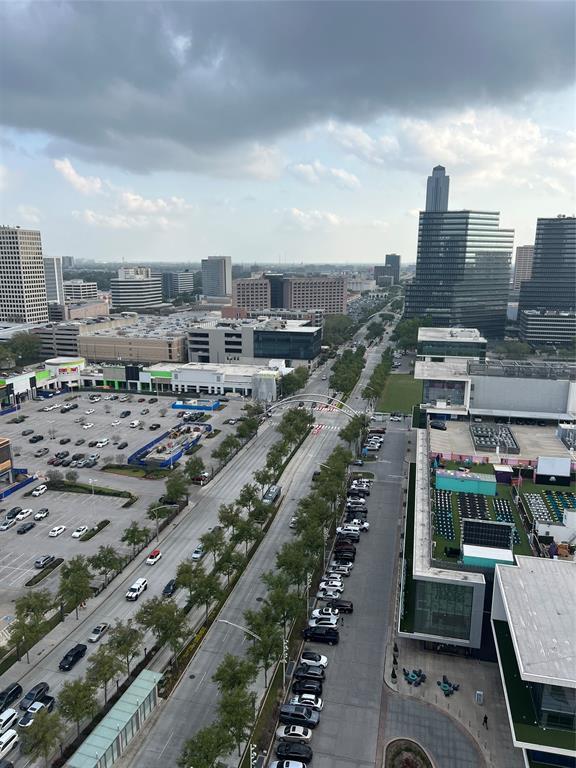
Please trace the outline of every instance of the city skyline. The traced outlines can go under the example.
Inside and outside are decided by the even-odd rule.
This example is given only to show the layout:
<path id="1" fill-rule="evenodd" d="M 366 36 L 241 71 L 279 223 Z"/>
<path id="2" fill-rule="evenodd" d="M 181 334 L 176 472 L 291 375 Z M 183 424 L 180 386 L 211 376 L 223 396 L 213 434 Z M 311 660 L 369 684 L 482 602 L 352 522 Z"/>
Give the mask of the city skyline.
<path id="1" fill-rule="evenodd" d="M 387 3 L 360 4 L 238 4 L 230 14 L 219 4 L 145 4 L 134 51 L 122 45 L 133 17 L 122 4 L 62 4 L 56 14 L 52 4 L 4 3 L 1 57 L 4 134 L 0 157 L 0 186 L 2 223 L 42 229 L 44 254 L 110 261 L 196 262 L 215 254 L 229 255 L 234 263 L 318 264 L 376 263 L 392 252 L 401 254 L 403 264 L 415 263 L 419 212 L 425 208 L 425 180 L 434 166 L 443 165 L 451 177 L 450 208 L 500 211 L 502 225 L 516 231 L 516 244 L 533 244 L 537 218 L 573 213 L 576 207 L 570 169 L 576 164 L 573 116 L 574 86 L 573 6 L 568 3 Z M 19 43 L 23 28 L 38 55 L 23 61 Z M 330 35 L 317 44 L 324 12 L 331 15 Z M 486 67 L 483 42 L 497 35 Z M 519 5 L 524 23 L 521 37 L 516 30 Z M 66 70 L 68 87 L 57 86 Z M 101 50 L 94 48 L 93 39 L 103 39 Z"/>

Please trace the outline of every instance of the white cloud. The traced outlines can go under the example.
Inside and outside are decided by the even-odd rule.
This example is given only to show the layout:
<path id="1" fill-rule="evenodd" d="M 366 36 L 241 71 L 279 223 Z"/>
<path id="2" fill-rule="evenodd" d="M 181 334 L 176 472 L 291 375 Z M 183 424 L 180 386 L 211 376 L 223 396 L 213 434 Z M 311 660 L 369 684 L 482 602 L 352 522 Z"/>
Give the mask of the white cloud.
<path id="1" fill-rule="evenodd" d="M 238 171 L 243 174 L 253 177 L 261 181 L 270 181 L 278 178 L 281 174 L 284 163 L 282 155 L 276 146 L 268 146 L 256 143 L 248 151 L 246 158 L 241 160 L 239 164 Z M 230 170 L 234 171 L 233 158 Z"/>
<path id="2" fill-rule="evenodd" d="M 337 143 L 347 152 L 371 164 L 382 165 L 386 163 L 388 159 L 398 151 L 398 141 L 395 136 L 384 135 L 374 139 L 363 129 L 358 126 L 341 124 L 330 122 L 327 130 Z"/>
<path id="3" fill-rule="evenodd" d="M 122 191 L 120 195 L 119 205 L 129 211 L 134 213 L 151 214 L 179 212 L 192 208 L 183 198 L 176 197 L 149 199 L 145 198 L 138 194 L 127 191 Z"/>
<path id="4" fill-rule="evenodd" d="M 121 230 L 132 230 L 155 229 L 167 230 L 175 227 L 174 223 L 165 217 L 161 216 L 153 219 L 144 215 L 131 215 L 119 212 L 109 213 L 111 214 L 100 213 L 90 209 L 85 209 L 82 211 L 73 211 L 72 214 L 75 218 L 93 227 L 106 229 Z"/>
<path id="5" fill-rule="evenodd" d="M 316 229 L 331 229 L 341 226 L 345 221 L 336 214 L 330 211 L 312 210 L 305 211 L 294 207 L 284 211 L 284 222 L 287 226 L 308 231 Z"/>
<path id="6" fill-rule="evenodd" d="M 101 192 L 103 187 L 103 181 L 98 177 L 84 177 L 77 172 L 68 158 L 61 159 L 57 159 L 53 161 L 54 167 L 76 190 L 86 195 L 97 194 Z"/>
<path id="7" fill-rule="evenodd" d="M 328 181 L 333 183 L 341 189 L 352 190 L 360 187 L 360 181 L 355 175 L 343 169 L 337 168 L 331 168 L 323 165 L 320 161 L 316 160 L 311 163 L 300 163 L 292 165 L 288 167 L 289 171 L 297 178 L 302 181 L 311 185 L 319 184 L 322 181 Z"/>
<path id="8" fill-rule="evenodd" d="M 32 224 L 36 225 L 40 223 L 41 219 L 40 210 L 33 206 L 20 205 L 17 209 L 18 214 L 21 219 L 28 224 Z"/>

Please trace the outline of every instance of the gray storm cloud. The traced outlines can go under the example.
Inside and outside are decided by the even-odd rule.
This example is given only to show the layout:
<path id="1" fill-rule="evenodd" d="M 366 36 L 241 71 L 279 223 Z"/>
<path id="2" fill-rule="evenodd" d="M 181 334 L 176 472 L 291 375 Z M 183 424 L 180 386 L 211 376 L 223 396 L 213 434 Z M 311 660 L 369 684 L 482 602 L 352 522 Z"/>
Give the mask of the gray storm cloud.
<path id="1" fill-rule="evenodd" d="M 563 88 L 573 82 L 575 70 L 574 39 L 575 5 L 569 2 L 201 2 L 150 3 L 146 2 L 4 3 L 0 9 L 0 64 L 1 94 L 0 118 L 7 127 L 48 135 L 50 154 L 76 156 L 141 172 L 156 170 L 223 170 L 238 148 L 269 142 L 289 132 L 330 119 L 359 123 L 386 114 L 430 116 L 446 109 L 480 105 L 505 105 L 534 93 Z"/>

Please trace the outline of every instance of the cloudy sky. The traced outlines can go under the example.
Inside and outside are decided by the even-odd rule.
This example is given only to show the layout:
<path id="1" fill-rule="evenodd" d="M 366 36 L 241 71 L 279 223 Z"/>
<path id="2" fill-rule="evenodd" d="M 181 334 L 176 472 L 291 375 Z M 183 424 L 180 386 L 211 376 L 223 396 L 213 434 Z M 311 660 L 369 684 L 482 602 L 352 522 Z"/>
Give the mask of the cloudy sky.
<path id="1" fill-rule="evenodd" d="M 400 252 L 407 263 L 415 260 L 417 213 L 424 203 L 425 183 L 433 165 L 444 164 L 451 177 L 451 207 L 500 210 L 502 225 L 516 229 L 516 245 L 533 241 L 536 217 L 575 212 L 573 171 L 576 167 L 574 6 L 573 2 L 466 2 L 186 2 L 121 2 L 0 2 L 0 222 L 41 228 L 45 253 L 108 260 L 198 260 L 210 254 L 228 254 L 237 262 L 312 263 L 377 262 L 386 252 Z"/>

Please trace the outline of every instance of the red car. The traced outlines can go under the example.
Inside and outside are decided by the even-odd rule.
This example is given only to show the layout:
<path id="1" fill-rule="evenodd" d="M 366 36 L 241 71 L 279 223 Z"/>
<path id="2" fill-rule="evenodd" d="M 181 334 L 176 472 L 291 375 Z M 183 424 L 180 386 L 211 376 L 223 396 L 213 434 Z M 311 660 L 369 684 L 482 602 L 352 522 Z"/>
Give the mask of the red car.
<path id="1" fill-rule="evenodd" d="M 161 551 L 158 549 L 154 549 L 149 555 L 147 559 L 146 560 L 146 564 L 149 565 L 154 565 L 161 559 L 162 555 Z"/>

